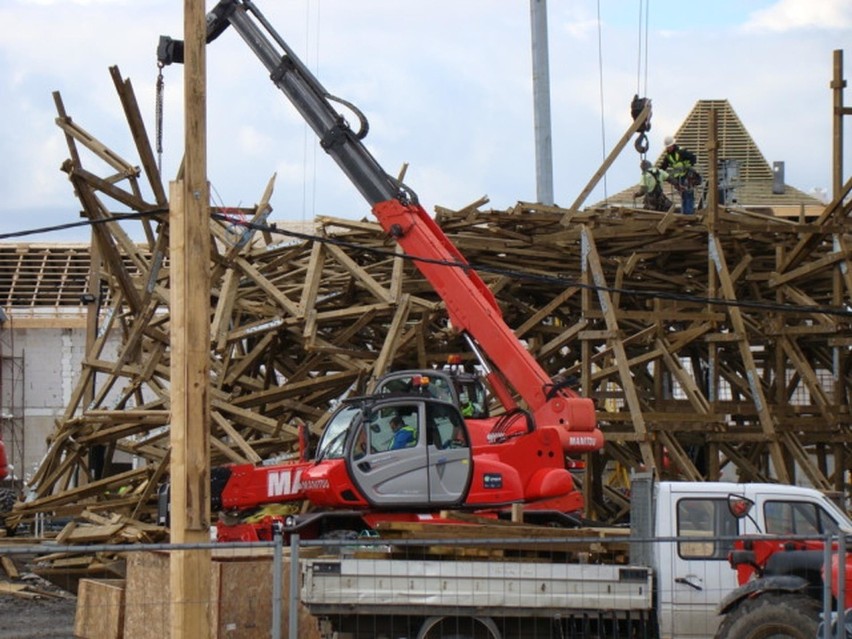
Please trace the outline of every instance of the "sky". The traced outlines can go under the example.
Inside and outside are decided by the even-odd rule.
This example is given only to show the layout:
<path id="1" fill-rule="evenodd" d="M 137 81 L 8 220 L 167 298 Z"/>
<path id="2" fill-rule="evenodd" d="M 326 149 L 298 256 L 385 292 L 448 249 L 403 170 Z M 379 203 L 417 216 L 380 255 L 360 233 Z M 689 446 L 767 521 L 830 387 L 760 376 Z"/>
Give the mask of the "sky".
<path id="1" fill-rule="evenodd" d="M 569 207 L 631 124 L 630 103 L 635 93 L 653 102 L 649 157 L 658 157 L 664 136 L 673 134 L 700 99 L 727 99 L 768 162 L 784 161 L 786 182 L 806 192 L 831 191 L 833 50 L 846 48 L 845 77 L 852 64 L 852 3 L 848 0 L 548 0 L 547 14 L 555 204 Z M 428 212 L 436 206 L 458 209 L 486 195 L 491 209 L 505 209 L 536 198 L 530 0 L 254 0 L 270 22 L 329 92 L 357 105 L 371 123 L 365 144 L 387 173 L 395 175 L 407 164 L 406 180 Z M 132 83 L 150 139 L 155 140 L 156 49 L 160 34 L 182 39 L 184 3 L 177 0 L 0 0 L 0 158 L 0 242 L 89 241 L 89 231 L 78 229 L 13 237 L 9 234 L 79 221 L 80 204 L 61 166 L 70 152 L 56 123 L 55 91 L 75 123 L 133 165 L 140 165 L 109 70 L 113 65 Z M 207 47 L 207 162 L 213 205 L 251 207 L 259 201 L 269 178 L 276 175 L 271 220 L 307 221 L 321 215 L 358 219 L 371 217 L 367 203 L 315 141 L 315 136 L 232 28 Z M 163 68 L 164 90 L 162 170 L 165 182 L 175 179 L 183 152 L 183 67 L 173 65 Z M 630 144 L 585 202 L 590 205 L 638 182 L 638 156 Z M 87 157 L 83 167 L 103 177 L 112 172 Z M 852 134 L 846 133 L 845 176 L 852 164 Z M 852 90 L 846 89 L 845 105 L 852 105 Z"/>

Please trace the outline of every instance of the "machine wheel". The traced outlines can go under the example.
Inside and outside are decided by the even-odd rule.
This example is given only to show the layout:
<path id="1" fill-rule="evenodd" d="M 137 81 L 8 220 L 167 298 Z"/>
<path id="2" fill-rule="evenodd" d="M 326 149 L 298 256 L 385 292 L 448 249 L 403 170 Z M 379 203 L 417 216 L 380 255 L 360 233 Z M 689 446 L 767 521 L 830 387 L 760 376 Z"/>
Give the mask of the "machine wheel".
<path id="1" fill-rule="evenodd" d="M 11 513 L 13 507 L 17 500 L 17 492 L 11 488 L 0 488 L 0 526 L 4 527 L 9 535 L 14 534 L 15 529 L 6 525 L 5 518 L 7 514 Z"/>
<path id="2" fill-rule="evenodd" d="M 767 593 L 752 599 L 746 600 L 724 618 L 715 636 L 716 639 L 812 639 L 816 636 L 821 609 L 819 603 L 807 596 L 796 593 Z"/>

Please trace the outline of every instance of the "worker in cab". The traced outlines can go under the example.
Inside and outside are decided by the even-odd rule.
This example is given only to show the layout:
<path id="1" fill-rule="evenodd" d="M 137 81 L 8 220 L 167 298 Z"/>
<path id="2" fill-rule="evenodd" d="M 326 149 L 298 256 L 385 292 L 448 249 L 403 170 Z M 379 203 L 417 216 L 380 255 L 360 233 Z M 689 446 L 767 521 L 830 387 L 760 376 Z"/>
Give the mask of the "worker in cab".
<path id="1" fill-rule="evenodd" d="M 669 179 L 669 175 L 665 170 L 655 167 L 647 160 L 643 160 L 640 164 L 641 174 L 639 190 L 634 195 L 637 197 L 644 197 L 643 203 L 643 207 L 650 210 L 667 212 L 672 204 L 671 200 L 666 196 L 663 190 L 663 186 Z"/>
<path id="2" fill-rule="evenodd" d="M 459 395 L 459 404 L 463 417 L 473 417 L 476 411 L 476 407 L 474 405 L 470 400 L 468 394 L 463 390 Z"/>
<path id="3" fill-rule="evenodd" d="M 391 419 L 390 424 L 391 428 L 394 433 L 390 448 L 392 450 L 400 449 L 416 445 L 417 431 L 413 426 L 407 424 L 403 421 L 402 417 L 398 415 L 394 415 Z"/>

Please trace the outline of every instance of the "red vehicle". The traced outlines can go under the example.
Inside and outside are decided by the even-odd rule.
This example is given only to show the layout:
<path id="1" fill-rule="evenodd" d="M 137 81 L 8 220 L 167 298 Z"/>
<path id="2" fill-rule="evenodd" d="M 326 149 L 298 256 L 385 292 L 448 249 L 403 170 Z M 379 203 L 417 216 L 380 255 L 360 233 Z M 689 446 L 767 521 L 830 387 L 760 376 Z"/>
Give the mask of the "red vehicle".
<path id="1" fill-rule="evenodd" d="M 240 511 L 265 503 L 279 503 L 307 496 L 313 504 L 331 509 L 357 509 L 362 513 L 391 510 L 418 513 L 448 506 L 482 509 L 517 503 L 546 505 L 554 510 L 575 510 L 583 506 L 566 465 L 566 456 L 601 449 L 604 437 L 597 427 L 593 401 L 552 380 L 506 324 L 493 293 L 420 204 L 414 191 L 385 172 L 362 143 L 367 131 L 366 119 L 354 106 L 329 94 L 270 25 L 251 0 L 221 0 L 207 15 L 208 43 L 231 25 L 258 56 L 273 80 L 319 137 L 322 146 L 362 194 L 384 229 L 409 255 L 445 303 L 451 325 L 463 335 L 477 359 L 490 388 L 504 408 L 503 416 L 458 421 L 464 446 L 452 450 L 441 446 L 427 423 L 432 413 L 439 410 L 454 426 L 460 410 L 454 405 L 428 401 L 425 397 L 392 400 L 380 395 L 338 408 L 322 438 L 315 461 L 276 467 L 232 466 L 219 481 L 222 507 Z M 387 451 L 366 452 L 372 459 L 354 460 L 355 437 L 362 432 L 373 443 L 389 425 L 384 412 L 391 404 L 408 416 L 411 429 L 416 414 L 420 438 L 414 447 L 393 451 L 393 464 Z M 161 65 L 183 61 L 183 42 L 161 37 L 157 55 Z M 345 105 L 360 121 L 359 131 L 352 130 L 343 116 L 332 106 L 332 101 Z M 514 394 L 522 398 L 525 408 L 519 406 Z M 392 465 L 400 474 L 387 470 Z"/>
<path id="2" fill-rule="evenodd" d="M 0 435 L 0 481 L 1 481 L 7 478 L 9 474 L 9 467 L 4 443 L 2 439 L 2 435 Z"/>
<path id="3" fill-rule="evenodd" d="M 810 639 L 824 634 L 818 634 L 826 590 L 826 535 L 849 535 L 850 531 L 837 529 L 828 519 L 817 521 L 810 520 L 815 511 L 802 508 L 789 519 L 800 525 L 801 530 L 789 530 L 790 538 L 754 536 L 736 540 L 729 558 L 731 566 L 736 570 L 740 587 L 729 594 L 720 604 L 720 612 L 723 616 L 716 639 L 761 639 L 771 637 Z M 846 609 L 848 618 L 852 622 L 852 540 L 848 538 L 845 553 L 839 552 L 837 542 L 832 545 L 830 570 L 831 610 Z M 747 517 L 752 506 L 749 500 L 738 497 L 730 501 L 731 510 L 737 517 Z M 806 534 L 815 533 L 823 537 L 806 538 Z M 842 607 L 838 606 L 843 591 Z"/>

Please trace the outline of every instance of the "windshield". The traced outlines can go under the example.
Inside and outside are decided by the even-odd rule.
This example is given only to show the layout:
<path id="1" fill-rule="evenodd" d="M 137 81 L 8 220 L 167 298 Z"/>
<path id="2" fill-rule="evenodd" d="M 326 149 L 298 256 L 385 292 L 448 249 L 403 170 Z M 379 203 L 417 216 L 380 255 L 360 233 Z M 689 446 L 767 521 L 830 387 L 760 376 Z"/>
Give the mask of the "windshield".
<path id="1" fill-rule="evenodd" d="M 436 374 L 430 375 L 426 372 L 415 371 L 409 374 L 400 374 L 383 381 L 377 389 L 378 393 L 386 394 L 397 393 L 417 394 L 438 399 L 449 402 L 453 402 L 452 392 L 446 377 Z"/>
<path id="2" fill-rule="evenodd" d="M 484 418 L 488 417 L 488 401 L 486 395 L 484 386 L 478 381 L 470 379 L 471 380 L 457 380 L 456 384 L 459 398 L 459 407 L 464 417 L 478 418 Z"/>
<path id="3" fill-rule="evenodd" d="M 344 445 L 346 441 L 346 435 L 350 427 L 356 423 L 361 412 L 358 408 L 351 406 L 344 406 L 331 418 L 324 431 L 319 443 L 316 457 L 317 459 L 332 458 L 339 458 L 343 457 L 344 451 Z"/>

